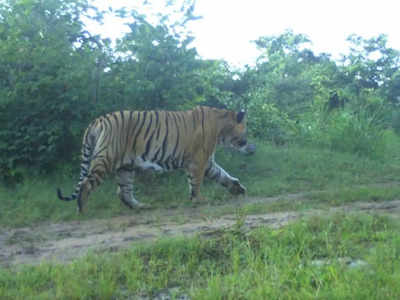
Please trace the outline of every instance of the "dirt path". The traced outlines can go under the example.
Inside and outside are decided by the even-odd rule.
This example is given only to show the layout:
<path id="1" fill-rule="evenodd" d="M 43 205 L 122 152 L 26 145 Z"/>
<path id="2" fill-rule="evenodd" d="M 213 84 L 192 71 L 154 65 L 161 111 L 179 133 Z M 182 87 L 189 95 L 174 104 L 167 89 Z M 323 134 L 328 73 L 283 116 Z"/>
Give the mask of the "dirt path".
<path id="1" fill-rule="evenodd" d="M 231 214 L 211 219 L 198 208 L 172 209 L 167 209 L 155 211 L 150 210 L 142 213 L 99 220 L 80 221 L 52 224 L 45 224 L 29 227 L 0 231 L 0 265 L 7 266 L 22 264 L 36 264 L 46 261 L 68 262 L 75 258 L 80 257 L 91 251 L 114 251 L 131 246 L 132 244 L 155 240 L 159 238 L 171 236 L 188 236 L 196 234 L 208 235 L 216 231 L 234 226 L 237 221 L 237 216 Z M 332 208 L 328 210 L 309 210 L 301 212 L 285 212 L 251 215 L 247 215 L 244 221 L 244 226 L 249 229 L 260 226 L 281 227 L 296 219 L 309 215 L 325 214 L 331 212 L 351 212 L 364 211 L 400 215 L 400 200 L 378 203 L 362 202 L 344 206 Z M 247 199 L 246 203 L 270 202 L 278 201 L 281 197 L 255 198 Z M 295 194 L 293 195 L 285 195 L 285 199 L 304 200 L 304 194 Z M 237 201 L 225 205 L 232 208 L 237 205 Z"/>

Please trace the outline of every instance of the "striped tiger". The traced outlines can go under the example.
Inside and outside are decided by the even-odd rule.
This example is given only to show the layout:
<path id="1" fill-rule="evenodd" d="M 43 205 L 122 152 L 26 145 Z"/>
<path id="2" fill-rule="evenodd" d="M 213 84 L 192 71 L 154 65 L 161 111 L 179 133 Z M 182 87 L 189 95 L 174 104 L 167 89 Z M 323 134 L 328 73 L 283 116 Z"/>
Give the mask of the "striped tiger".
<path id="1" fill-rule="evenodd" d="M 198 106 L 192 110 L 184 111 L 119 111 L 107 114 L 96 119 L 90 123 L 83 136 L 82 157 L 79 181 L 72 195 L 65 198 L 58 187 L 57 191 L 58 199 L 68 201 L 77 199 L 79 212 L 83 212 L 90 193 L 102 182 L 107 174 L 116 173 L 118 186 L 117 193 L 121 201 L 130 208 L 144 208 L 148 206 L 136 200 L 133 194 L 133 176 L 135 168 L 148 169 L 153 169 L 157 171 L 169 170 L 182 168 L 186 171 L 189 183 L 191 200 L 195 202 L 200 198 L 200 189 L 204 176 L 216 181 L 227 188 L 232 194 L 242 194 L 246 191 L 237 178 L 231 176 L 215 162 L 214 155 L 217 143 L 233 147 L 243 152 L 252 153 L 255 149 L 254 145 L 247 144 L 246 133 L 246 114 L 242 111 L 238 113 L 232 111 L 202 106 Z"/>

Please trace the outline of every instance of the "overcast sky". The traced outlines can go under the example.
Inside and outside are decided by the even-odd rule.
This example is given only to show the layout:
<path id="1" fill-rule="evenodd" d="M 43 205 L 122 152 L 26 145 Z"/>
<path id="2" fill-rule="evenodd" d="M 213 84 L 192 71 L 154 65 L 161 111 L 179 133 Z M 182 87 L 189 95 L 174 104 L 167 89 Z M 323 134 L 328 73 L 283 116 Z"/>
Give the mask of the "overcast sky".
<path id="1" fill-rule="evenodd" d="M 203 16 L 203 19 L 191 23 L 190 28 L 195 37 L 194 45 L 203 58 L 219 58 L 224 59 L 236 66 L 242 66 L 246 64 L 253 64 L 258 53 L 254 45 L 250 41 L 262 36 L 278 35 L 283 33 L 286 29 L 290 29 L 297 33 L 305 34 L 312 42 L 312 48 L 316 53 L 327 52 L 338 58 L 340 53 L 347 53 L 346 37 L 354 33 L 365 38 L 376 36 L 382 33 L 388 35 L 389 46 L 400 50 L 400 0 L 333 0 L 206 0 L 196 0 L 195 14 Z M 98 30 L 102 32 L 103 36 L 112 37 L 117 37 L 127 30 L 123 25 L 112 19 L 106 19 L 105 24 Z M 103 9 L 111 5 L 115 8 L 123 6 L 130 8 L 143 1 L 127 0 L 96 0 L 95 2 Z M 159 2 L 164 0 L 153 0 L 152 2 Z"/>

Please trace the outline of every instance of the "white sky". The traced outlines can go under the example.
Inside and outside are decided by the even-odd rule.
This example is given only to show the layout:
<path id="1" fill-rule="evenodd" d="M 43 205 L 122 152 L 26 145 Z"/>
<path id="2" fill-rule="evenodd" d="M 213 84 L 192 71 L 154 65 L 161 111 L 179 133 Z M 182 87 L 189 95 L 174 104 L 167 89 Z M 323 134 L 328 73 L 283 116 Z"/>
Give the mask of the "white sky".
<path id="1" fill-rule="evenodd" d="M 340 53 L 347 53 L 347 44 L 346 39 L 349 35 L 354 33 L 365 38 L 376 36 L 382 33 L 388 35 L 389 45 L 394 48 L 400 50 L 400 0 L 346 0 L 244 0 L 196 0 L 195 15 L 202 15 L 203 19 L 192 22 L 189 28 L 196 38 L 193 44 L 201 57 L 224 59 L 236 66 L 242 66 L 246 64 L 253 64 L 259 53 L 251 42 L 261 36 L 280 35 L 287 29 L 291 29 L 295 33 L 305 34 L 312 42 L 312 50 L 317 53 L 324 52 L 332 54 L 334 58 L 338 58 Z M 97 29 L 106 37 L 119 37 L 126 28 L 114 20 L 106 19 L 105 25 Z M 112 4 L 115 9 L 122 6 L 133 7 L 142 1 L 128 0 L 95 0 L 95 4 L 104 9 Z M 164 0 L 150 1 L 159 2 Z"/>

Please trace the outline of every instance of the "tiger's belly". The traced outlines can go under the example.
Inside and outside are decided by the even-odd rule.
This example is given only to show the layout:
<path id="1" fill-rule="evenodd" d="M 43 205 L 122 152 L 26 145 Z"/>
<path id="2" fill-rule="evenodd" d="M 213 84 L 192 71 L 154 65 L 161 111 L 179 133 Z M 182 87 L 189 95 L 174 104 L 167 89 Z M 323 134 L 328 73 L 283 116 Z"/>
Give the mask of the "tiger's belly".
<path id="1" fill-rule="evenodd" d="M 146 170 L 153 170 L 158 172 L 162 172 L 165 171 L 165 168 L 160 165 L 156 162 L 155 162 L 144 160 L 140 157 L 137 157 L 134 162 L 135 166 L 141 169 Z"/>

